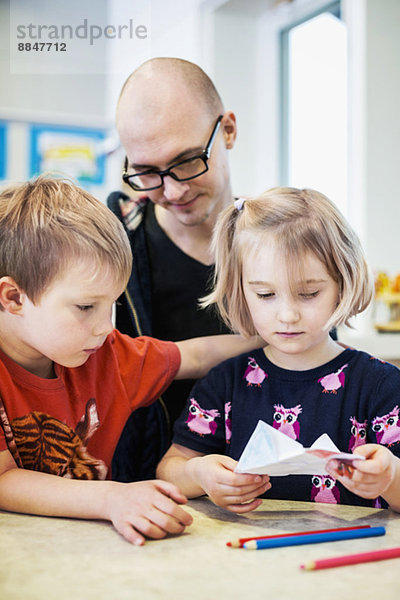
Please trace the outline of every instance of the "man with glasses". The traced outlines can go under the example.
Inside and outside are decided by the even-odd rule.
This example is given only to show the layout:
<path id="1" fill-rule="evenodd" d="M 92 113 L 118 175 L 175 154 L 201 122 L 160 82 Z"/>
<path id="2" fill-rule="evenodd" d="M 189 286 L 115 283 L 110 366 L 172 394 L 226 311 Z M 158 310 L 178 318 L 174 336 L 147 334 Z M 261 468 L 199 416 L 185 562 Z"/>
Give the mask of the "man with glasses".
<path id="1" fill-rule="evenodd" d="M 116 325 L 119 330 L 132 336 L 147 335 L 172 341 L 198 336 L 228 332 L 214 311 L 198 309 L 198 299 L 208 292 L 213 273 L 213 259 L 210 242 L 215 221 L 221 210 L 233 200 L 229 176 L 228 153 L 236 140 L 236 119 L 232 111 L 225 111 L 219 95 L 209 77 L 195 64 L 176 58 L 156 58 L 148 61 L 135 70 L 123 86 L 117 107 L 117 127 L 126 156 L 122 177 L 132 190 L 129 196 L 120 192 L 111 193 L 107 203 L 124 223 L 131 241 L 134 263 L 130 281 L 116 308 Z M 169 446 L 172 425 L 183 407 L 193 382 L 175 382 L 156 404 L 136 412 L 128 422 L 117 449 L 113 464 L 113 476 L 122 481 L 144 479 L 154 477 L 156 463 Z"/>

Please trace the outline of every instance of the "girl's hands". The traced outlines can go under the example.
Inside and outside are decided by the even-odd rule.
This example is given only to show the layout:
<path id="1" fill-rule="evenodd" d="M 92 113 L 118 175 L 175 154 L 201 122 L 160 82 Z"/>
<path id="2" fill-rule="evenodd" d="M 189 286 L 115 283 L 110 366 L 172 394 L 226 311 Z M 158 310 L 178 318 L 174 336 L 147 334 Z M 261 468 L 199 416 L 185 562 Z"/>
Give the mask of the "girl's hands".
<path id="1" fill-rule="evenodd" d="M 241 474 L 233 472 L 238 462 L 231 458 L 223 455 L 211 454 L 190 459 L 190 468 L 193 478 L 215 504 L 233 512 L 242 514 L 252 511 L 262 503 L 261 499 L 256 497 L 261 495 L 271 487 L 268 475 Z"/>
<path id="2" fill-rule="evenodd" d="M 357 461 L 356 466 L 347 466 L 335 460 L 329 461 L 327 467 L 328 472 L 352 492 L 364 498 L 373 499 L 382 496 L 391 504 L 389 498 L 386 498 L 386 493 L 390 492 L 390 498 L 393 492 L 390 489 L 395 481 L 396 474 L 399 470 L 399 460 L 387 447 L 376 444 L 367 444 L 358 447 L 354 450 L 354 454 L 365 456 L 366 461 Z M 397 486 L 399 490 L 394 490 L 395 494 L 394 499 L 397 495 L 400 504 L 400 480 Z"/>

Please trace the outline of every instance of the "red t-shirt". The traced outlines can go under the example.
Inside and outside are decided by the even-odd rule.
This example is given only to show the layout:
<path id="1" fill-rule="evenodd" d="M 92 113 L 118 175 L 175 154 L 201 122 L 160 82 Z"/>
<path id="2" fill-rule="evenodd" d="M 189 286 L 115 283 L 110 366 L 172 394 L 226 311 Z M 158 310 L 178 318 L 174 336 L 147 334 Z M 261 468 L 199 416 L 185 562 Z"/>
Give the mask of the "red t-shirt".
<path id="1" fill-rule="evenodd" d="M 174 378 L 180 366 L 180 353 L 176 344 L 147 337 L 131 338 L 114 330 L 108 337 L 103 346 L 80 367 L 71 369 L 55 364 L 56 379 L 44 379 L 30 373 L 0 351 L 0 451 L 10 450 L 19 467 L 26 468 L 73 478 L 92 479 L 103 479 L 110 476 L 111 459 L 123 428 L 130 413 L 138 407 L 151 404 L 169 385 Z"/>

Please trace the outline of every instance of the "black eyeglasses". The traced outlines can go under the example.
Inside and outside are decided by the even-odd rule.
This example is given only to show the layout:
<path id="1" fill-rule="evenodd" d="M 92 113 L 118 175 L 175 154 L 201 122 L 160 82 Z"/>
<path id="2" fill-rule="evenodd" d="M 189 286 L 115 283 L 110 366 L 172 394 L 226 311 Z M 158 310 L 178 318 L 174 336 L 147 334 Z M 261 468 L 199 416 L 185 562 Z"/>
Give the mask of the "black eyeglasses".
<path id="1" fill-rule="evenodd" d="M 210 137 L 204 149 L 201 154 L 171 165 L 168 169 L 161 171 L 150 169 L 140 172 L 128 173 L 128 159 L 126 156 L 122 176 L 123 181 L 136 191 L 150 191 L 162 187 L 164 183 L 164 177 L 168 175 L 177 181 L 186 181 L 198 177 L 208 171 L 208 162 L 213 144 L 219 129 L 223 115 L 220 115 L 215 124 Z"/>

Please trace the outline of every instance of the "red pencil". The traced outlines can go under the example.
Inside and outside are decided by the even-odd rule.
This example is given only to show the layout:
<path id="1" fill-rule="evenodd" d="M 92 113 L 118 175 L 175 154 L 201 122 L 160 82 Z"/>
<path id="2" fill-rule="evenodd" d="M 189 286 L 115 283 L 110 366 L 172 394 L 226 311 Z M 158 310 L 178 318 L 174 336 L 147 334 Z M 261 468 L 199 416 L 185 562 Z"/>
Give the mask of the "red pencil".
<path id="1" fill-rule="evenodd" d="M 360 563 L 370 562 L 383 560 L 400 557 L 400 547 L 396 547 L 394 548 L 383 549 L 367 552 L 347 555 L 312 561 L 299 566 L 302 570 L 316 570 L 350 565 Z"/>
<path id="2" fill-rule="evenodd" d="M 243 544 L 249 541 L 258 540 L 286 537 L 298 536 L 312 534 L 327 533 L 341 531 L 363 529 L 372 527 L 369 525 L 361 525 L 359 526 L 355 526 L 349 527 L 328 529 L 320 530 L 306 531 L 290 533 L 286 533 L 271 535 L 267 535 L 255 537 L 239 538 L 239 539 L 227 542 L 226 545 L 230 547 L 239 548 L 243 547 Z"/>

